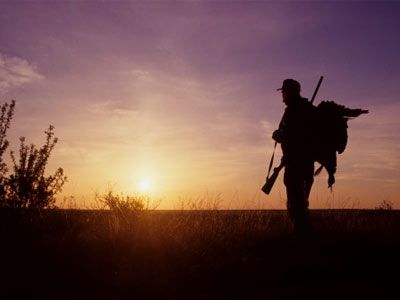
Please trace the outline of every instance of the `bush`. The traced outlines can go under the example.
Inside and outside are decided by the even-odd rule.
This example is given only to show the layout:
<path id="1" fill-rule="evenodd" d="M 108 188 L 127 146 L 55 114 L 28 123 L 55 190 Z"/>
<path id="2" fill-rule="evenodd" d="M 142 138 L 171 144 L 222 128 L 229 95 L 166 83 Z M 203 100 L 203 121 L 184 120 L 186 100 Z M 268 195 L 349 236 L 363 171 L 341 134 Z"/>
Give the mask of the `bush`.
<path id="1" fill-rule="evenodd" d="M 150 198 L 145 195 L 126 195 L 115 193 L 111 188 L 103 194 L 95 193 L 95 201 L 101 204 L 102 208 L 109 209 L 111 213 L 109 221 L 109 225 L 111 232 L 116 233 L 122 233 L 131 232 L 135 226 L 138 215 L 139 216 L 145 211 L 149 209 Z"/>
<path id="2" fill-rule="evenodd" d="M 17 160 L 13 151 L 10 152 L 13 165 L 13 173 L 7 176 L 8 168 L 1 158 L 0 163 L 0 206 L 11 208 L 33 208 L 38 209 L 55 207 L 56 194 L 60 192 L 67 179 L 62 168 L 58 168 L 54 174 L 49 176 L 45 176 L 45 171 L 50 155 L 58 140 L 54 135 L 54 128 L 51 124 L 45 132 L 46 136 L 46 143 L 38 150 L 34 144 L 26 145 L 24 136 L 20 138 L 19 160 Z M 5 139 L 7 130 L 13 115 L 15 101 L 12 101 L 11 105 L 5 104 L 1 105 L 0 126 L 0 159 L 8 146 L 8 141 Z"/>
<path id="3" fill-rule="evenodd" d="M 393 203 L 390 201 L 384 200 L 378 204 L 375 208 L 375 209 L 380 210 L 392 210 L 393 208 Z"/>
<path id="4" fill-rule="evenodd" d="M 142 211 L 146 209 L 147 211 L 149 204 L 149 197 L 147 196 L 126 195 L 114 193 L 110 188 L 108 191 L 101 195 L 96 193 L 95 196 L 95 200 L 101 203 L 105 208 L 109 209 L 114 212 L 121 212 L 119 213 L 128 212 L 137 212 Z"/>
<path id="5" fill-rule="evenodd" d="M 9 145 L 9 143 L 6 137 L 7 130 L 9 129 L 10 123 L 14 113 L 15 103 L 12 99 L 11 104 L 5 103 L 0 106 L 0 199 L 4 199 L 6 195 L 6 177 L 8 170 L 6 163 L 4 162 L 3 155 L 6 151 Z"/>

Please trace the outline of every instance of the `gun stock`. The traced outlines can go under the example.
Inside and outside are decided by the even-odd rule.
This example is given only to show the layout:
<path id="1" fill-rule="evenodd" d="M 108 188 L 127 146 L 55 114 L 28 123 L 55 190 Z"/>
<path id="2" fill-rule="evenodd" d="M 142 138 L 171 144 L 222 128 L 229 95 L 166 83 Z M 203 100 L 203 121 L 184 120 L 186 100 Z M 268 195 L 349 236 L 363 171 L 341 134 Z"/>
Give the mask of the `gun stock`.
<path id="1" fill-rule="evenodd" d="M 265 183 L 261 189 L 264 193 L 268 195 L 270 192 L 280 172 L 284 165 L 281 163 L 278 167 L 274 168 L 273 174 L 269 177 L 267 178 Z"/>

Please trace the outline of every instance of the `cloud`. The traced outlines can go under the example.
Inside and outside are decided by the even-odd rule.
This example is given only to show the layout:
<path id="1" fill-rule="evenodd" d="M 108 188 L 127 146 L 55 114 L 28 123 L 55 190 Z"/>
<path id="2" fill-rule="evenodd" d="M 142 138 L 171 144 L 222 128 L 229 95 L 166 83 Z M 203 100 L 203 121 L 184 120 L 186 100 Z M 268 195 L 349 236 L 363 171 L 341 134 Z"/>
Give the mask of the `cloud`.
<path id="1" fill-rule="evenodd" d="M 35 66 L 30 63 L 26 60 L 18 57 L 13 57 L 5 55 L 0 52 L 0 89 L 7 89 L 23 85 L 23 84 L 31 82 L 35 80 L 42 79 L 43 77 L 37 70 Z"/>
<path id="2" fill-rule="evenodd" d="M 95 103 L 90 106 L 90 112 L 91 112 L 98 115 L 107 115 L 113 117 L 133 117 L 137 115 L 138 114 L 138 110 L 133 108 L 129 103 L 124 102 L 120 100 L 105 100 L 107 101 L 97 102 Z"/>

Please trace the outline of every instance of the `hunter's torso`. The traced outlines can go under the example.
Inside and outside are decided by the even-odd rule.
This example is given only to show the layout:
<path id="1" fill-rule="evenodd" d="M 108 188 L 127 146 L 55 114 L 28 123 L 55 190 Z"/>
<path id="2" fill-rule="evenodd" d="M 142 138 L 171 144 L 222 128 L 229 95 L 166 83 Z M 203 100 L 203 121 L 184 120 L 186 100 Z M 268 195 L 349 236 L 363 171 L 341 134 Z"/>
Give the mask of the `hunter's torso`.
<path id="1" fill-rule="evenodd" d="M 281 146 L 286 160 L 293 161 L 306 160 L 310 159 L 313 148 L 312 146 L 313 118 L 315 107 L 305 98 L 300 97 L 291 102 L 286 108 L 280 124 L 279 129 L 282 135 L 282 141 Z"/>

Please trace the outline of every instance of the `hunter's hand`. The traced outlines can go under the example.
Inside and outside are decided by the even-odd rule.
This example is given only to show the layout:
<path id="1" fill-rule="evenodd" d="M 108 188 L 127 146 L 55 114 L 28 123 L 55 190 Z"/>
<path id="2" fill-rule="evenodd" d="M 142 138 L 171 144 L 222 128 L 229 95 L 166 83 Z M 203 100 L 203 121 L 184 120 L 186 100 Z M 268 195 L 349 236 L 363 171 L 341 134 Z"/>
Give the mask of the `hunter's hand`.
<path id="1" fill-rule="evenodd" d="M 273 133 L 272 137 L 276 142 L 281 143 L 282 141 L 282 135 L 280 131 L 281 130 L 275 130 Z"/>

